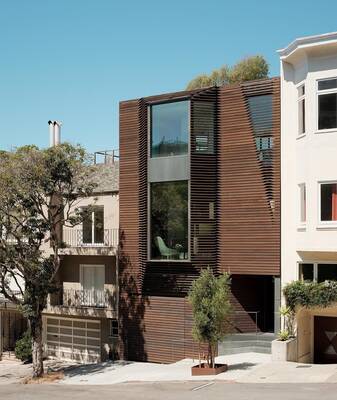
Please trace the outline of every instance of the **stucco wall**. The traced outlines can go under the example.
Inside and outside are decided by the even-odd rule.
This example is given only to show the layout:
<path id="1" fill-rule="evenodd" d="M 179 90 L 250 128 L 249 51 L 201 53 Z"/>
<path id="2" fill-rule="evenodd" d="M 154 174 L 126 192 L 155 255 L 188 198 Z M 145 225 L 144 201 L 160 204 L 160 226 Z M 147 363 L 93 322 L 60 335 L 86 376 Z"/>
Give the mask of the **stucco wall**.
<path id="1" fill-rule="evenodd" d="M 337 52 L 325 54 L 322 48 L 319 52 L 301 53 L 292 64 L 285 61 L 281 63 L 281 191 L 281 241 L 282 245 L 281 254 L 282 284 L 298 279 L 298 268 L 297 263 L 303 260 L 308 262 L 321 261 L 327 258 L 336 259 L 330 252 L 337 252 L 337 227 L 324 227 L 319 222 L 319 189 L 318 182 L 323 181 L 337 180 L 336 158 L 337 150 L 337 130 L 317 134 L 317 79 L 337 77 Z M 297 88 L 300 83 L 305 83 L 306 97 L 306 135 L 298 138 L 298 121 Z M 305 226 L 301 226 L 299 217 L 300 213 L 300 200 L 298 184 L 306 183 L 307 211 L 307 221 Z"/>

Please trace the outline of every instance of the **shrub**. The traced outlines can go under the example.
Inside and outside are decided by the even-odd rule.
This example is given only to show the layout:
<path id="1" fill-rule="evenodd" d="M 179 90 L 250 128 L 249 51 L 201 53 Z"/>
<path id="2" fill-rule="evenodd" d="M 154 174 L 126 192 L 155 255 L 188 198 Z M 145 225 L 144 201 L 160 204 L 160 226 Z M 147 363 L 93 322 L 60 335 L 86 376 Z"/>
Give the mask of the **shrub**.
<path id="1" fill-rule="evenodd" d="M 15 356 L 19 359 L 24 362 L 32 362 L 32 339 L 31 335 L 29 331 L 26 331 L 22 338 L 17 341 L 15 347 Z"/>
<path id="2" fill-rule="evenodd" d="M 300 306 L 308 308 L 313 307 L 327 307 L 336 302 L 337 302 L 337 282 L 333 281 L 327 281 L 319 283 L 315 282 L 298 281 L 294 281 L 286 285 L 283 291 L 287 304 L 291 311 L 295 311 L 296 307 Z"/>
<path id="3" fill-rule="evenodd" d="M 282 330 L 280 331 L 279 331 L 278 335 L 278 339 L 281 341 L 286 341 L 290 338 L 290 334 L 288 330 Z"/>

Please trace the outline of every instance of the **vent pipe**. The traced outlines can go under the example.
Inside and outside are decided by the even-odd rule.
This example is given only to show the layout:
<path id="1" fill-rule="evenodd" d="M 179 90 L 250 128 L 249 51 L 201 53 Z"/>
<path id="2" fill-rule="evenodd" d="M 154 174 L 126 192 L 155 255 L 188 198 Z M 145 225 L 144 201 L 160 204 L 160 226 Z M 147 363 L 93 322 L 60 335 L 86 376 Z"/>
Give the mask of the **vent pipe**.
<path id="1" fill-rule="evenodd" d="M 61 127 L 62 123 L 58 121 L 53 121 L 49 120 L 48 122 L 49 126 L 50 146 L 51 147 L 59 145 L 61 142 Z"/>

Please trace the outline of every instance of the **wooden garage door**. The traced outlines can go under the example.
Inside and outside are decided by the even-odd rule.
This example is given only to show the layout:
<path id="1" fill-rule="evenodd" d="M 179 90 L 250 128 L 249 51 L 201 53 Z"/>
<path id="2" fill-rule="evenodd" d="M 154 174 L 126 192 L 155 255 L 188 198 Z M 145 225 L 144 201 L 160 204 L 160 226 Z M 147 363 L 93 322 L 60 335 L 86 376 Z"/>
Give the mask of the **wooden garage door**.
<path id="1" fill-rule="evenodd" d="M 326 364 L 337 363 L 337 318 L 333 317 L 322 317 L 314 316 L 314 363 Z"/>
<path id="2" fill-rule="evenodd" d="M 47 317 L 46 322 L 46 352 L 48 357 L 54 357 L 65 360 L 77 361 L 83 363 L 100 362 L 101 358 L 101 328 L 99 320 L 89 320 L 68 318 L 52 317 Z"/>

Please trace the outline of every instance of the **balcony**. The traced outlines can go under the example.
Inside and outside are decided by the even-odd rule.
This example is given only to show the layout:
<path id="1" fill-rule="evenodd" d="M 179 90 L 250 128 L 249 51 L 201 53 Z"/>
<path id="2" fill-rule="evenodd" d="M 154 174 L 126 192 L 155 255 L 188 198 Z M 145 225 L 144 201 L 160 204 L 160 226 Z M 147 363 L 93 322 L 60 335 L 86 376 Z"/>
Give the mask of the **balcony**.
<path id="1" fill-rule="evenodd" d="M 113 294 L 108 290 L 96 290 L 94 289 L 90 290 L 80 289 L 82 290 L 66 289 L 62 289 L 62 306 L 67 307 L 84 307 L 107 308 L 113 308 L 114 302 L 114 298 Z"/>
<path id="2" fill-rule="evenodd" d="M 117 249 L 119 240 L 119 229 L 105 229 L 101 231 L 99 235 L 91 235 L 81 229 L 70 228 L 68 229 L 63 229 L 63 240 L 65 247 L 61 250 L 61 254 L 101 254 L 114 255 Z"/>
<path id="3" fill-rule="evenodd" d="M 46 309 L 47 313 L 65 314 L 81 316 L 90 316 L 114 318 L 116 313 L 116 307 L 117 301 L 115 288 L 112 286 L 103 290 L 91 289 L 71 289 L 61 288 L 60 291 L 51 295 Z"/>

